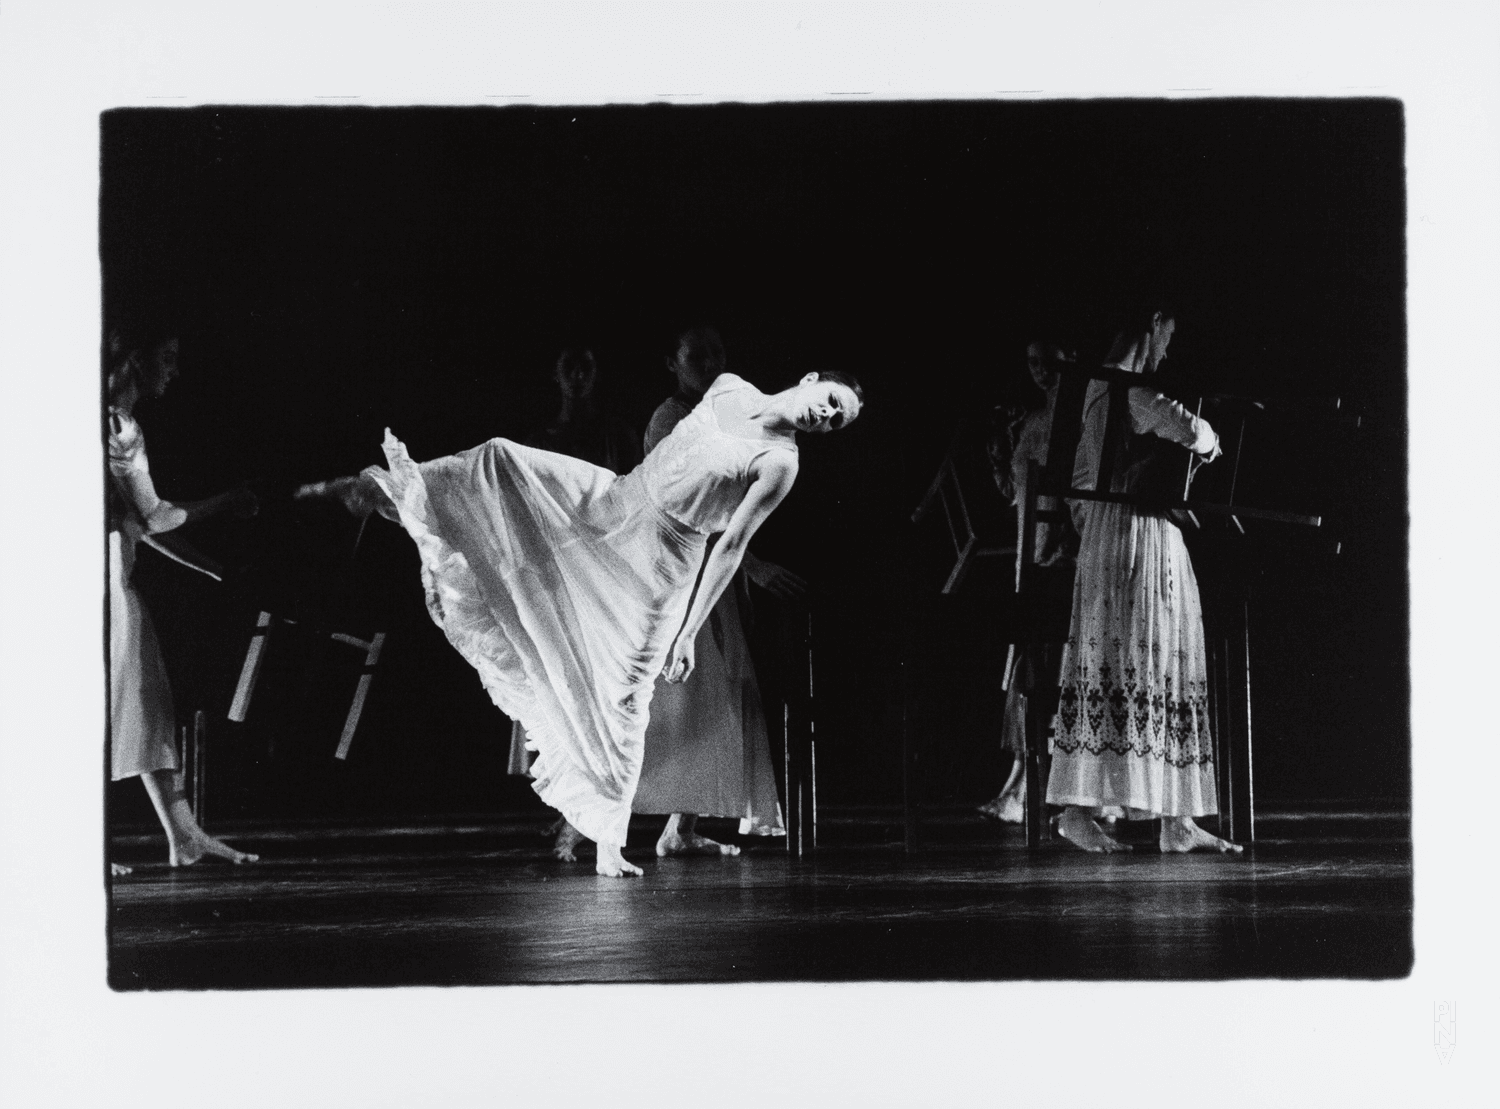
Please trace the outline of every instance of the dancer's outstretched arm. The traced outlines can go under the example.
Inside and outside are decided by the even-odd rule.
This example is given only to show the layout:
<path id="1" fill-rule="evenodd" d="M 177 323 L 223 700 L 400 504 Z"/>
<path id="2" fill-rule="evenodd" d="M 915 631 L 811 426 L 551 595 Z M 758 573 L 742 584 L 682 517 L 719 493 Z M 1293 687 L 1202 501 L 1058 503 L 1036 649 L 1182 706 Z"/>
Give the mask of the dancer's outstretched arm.
<path id="1" fill-rule="evenodd" d="M 255 516 L 259 509 L 259 500 L 246 482 L 228 491 L 198 501 L 174 501 L 174 505 L 186 513 L 186 523 L 192 523 L 226 513 L 231 513 L 242 518 Z"/>
<path id="2" fill-rule="evenodd" d="M 708 557 L 699 587 L 688 616 L 669 653 L 663 672 L 668 681 L 681 682 L 691 674 L 695 665 L 694 646 L 699 631 L 740 565 L 750 539 L 792 488 L 797 472 L 795 459 L 777 452 L 755 462 L 755 477 L 726 529 Z"/>

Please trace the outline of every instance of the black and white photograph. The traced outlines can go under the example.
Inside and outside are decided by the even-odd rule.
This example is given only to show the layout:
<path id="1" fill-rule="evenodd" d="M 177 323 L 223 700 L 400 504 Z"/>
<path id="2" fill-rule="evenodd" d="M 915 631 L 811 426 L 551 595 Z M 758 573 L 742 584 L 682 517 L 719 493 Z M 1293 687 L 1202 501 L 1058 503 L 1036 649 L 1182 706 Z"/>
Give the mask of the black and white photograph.
<path id="1" fill-rule="evenodd" d="M 344 5 L 319 7 L 274 55 L 318 79 L 288 92 L 251 45 L 276 39 L 228 15 L 153 48 L 168 15 L 51 25 L 117 67 L 58 105 L 84 173 L 65 182 L 73 311 L 54 402 L 14 389 L 17 455 L 10 686 L 28 698 L 6 852 L 34 852 L 32 811 L 57 805 L 73 896 L 21 898 L 16 932 L 89 951 L 67 977 L 83 998 L 71 1048 L 61 989 L 15 944 L 7 961 L 55 1019 L 6 1014 L 40 1076 L 97 1039 L 119 1061 L 142 1027 L 200 1045 L 192 1079 L 123 1103 L 490 1104 L 526 1094 L 575 1105 L 607 1097 L 616 1064 L 638 1073 L 614 1098 L 894 1104 L 1016 1094 L 1071 1104 L 1086 1088 L 1046 1077 L 1077 1051 L 1099 1062 L 1087 1098 L 1135 1105 L 1149 1044 L 1207 1042 L 1169 1087 L 1231 1102 L 1339 1100 L 1286 1077 L 1332 1051 L 1365 1102 L 1400 1104 L 1422 1089 L 1464 1104 L 1489 1031 L 1481 949 L 1458 937 L 1480 905 L 1489 587 L 1483 579 L 1483 371 L 1494 221 L 1461 232 L 1430 199 L 1434 147 L 1496 171 L 1495 81 L 1468 69 L 1496 21 L 1463 8 L 1421 44 L 1454 46 L 1453 84 L 1483 90 L 1467 126 L 1419 79 L 1348 81 L 1375 33 L 1313 80 L 1288 46 L 1281 79 L 1140 78 L 1132 58 L 1177 57 L 1179 5 L 1143 6 L 1128 32 L 963 10 L 883 12 L 898 55 L 927 26 L 954 61 L 907 86 L 862 29 L 863 69 L 833 49 L 856 9 L 810 5 L 822 53 L 798 53 L 799 10 L 749 5 L 611 13 L 583 4 L 542 20 L 533 6 L 397 6 L 363 22 Z M 647 79 L 614 68 L 571 86 L 616 31 L 671 25 L 689 66 L 655 43 Z M 27 314 L 50 270 L 22 251 L 5 329 L 39 350 L 53 317 Z M 93 1062 L 17 1104 L 86 1104 L 110 1083 Z M 386 42 L 410 70 L 319 60 L 312 44 Z M 1433 276 L 1428 222 L 1488 271 Z M 549 1045 L 590 1065 L 502 1089 Z M 50 479 L 69 523 L 57 538 L 37 511 Z M 368 1055 L 373 1093 L 327 1084 Z M 244 1050 L 267 1072 L 244 1087 L 221 1065 Z M 1019 36 L 979 62 L 967 28 Z M 521 59 L 525 41 L 544 46 L 560 77 Z M 1227 23 L 1195 30 L 1235 60 Z M 1071 30 L 1110 76 L 1057 44 Z M 6 123 L 18 151 L 46 130 Z M 70 659 L 63 682 L 22 675 Z M 1307 17 L 1310 43 L 1342 25 Z M 213 56 L 247 76 L 215 83 Z M 35 745 L 69 748 L 55 770 Z"/>
<path id="2" fill-rule="evenodd" d="M 101 246 L 110 510 L 110 984 L 117 989 L 764 980 L 1402 976 L 1411 966 L 1401 105 L 1388 99 L 1148 102 L 119 110 L 101 118 Z"/>

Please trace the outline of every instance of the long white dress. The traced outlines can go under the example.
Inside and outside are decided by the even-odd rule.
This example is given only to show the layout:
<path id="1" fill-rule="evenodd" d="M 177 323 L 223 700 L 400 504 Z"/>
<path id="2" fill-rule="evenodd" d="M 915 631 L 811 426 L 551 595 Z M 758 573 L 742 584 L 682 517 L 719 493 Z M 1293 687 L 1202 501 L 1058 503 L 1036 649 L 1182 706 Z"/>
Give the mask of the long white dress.
<path id="1" fill-rule="evenodd" d="M 632 472 L 623 476 L 579 460 L 497 438 L 463 453 L 416 465 L 389 431 L 384 446 L 389 468 L 364 471 L 389 497 L 392 513 L 417 543 L 429 612 L 457 650 L 474 666 L 495 705 L 523 725 L 538 756 L 532 768 L 535 792 L 591 840 L 623 846 L 639 775 L 654 683 L 685 617 L 709 534 L 724 531 L 752 481 L 751 465 L 767 451 L 796 448 L 787 442 L 739 438 L 720 429 L 714 402 L 728 390 L 753 388 L 732 374 L 718 379 L 695 410 Z"/>
<path id="2" fill-rule="evenodd" d="M 640 438 L 621 419 L 587 410 L 583 415 L 570 424 L 555 422 L 525 439 L 526 446 L 578 458 L 617 473 L 627 472 L 640 463 L 642 454 Z M 525 729 L 519 721 L 512 720 L 507 773 L 511 775 L 530 777 L 532 759 Z"/>
<path id="3" fill-rule="evenodd" d="M 137 546 L 143 535 L 174 529 L 186 520 L 186 512 L 158 498 L 151 478 L 142 431 L 130 414 L 111 409 L 108 433 L 108 462 L 113 484 L 108 536 L 110 674 L 110 777 L 119 780 L 158 770 L 180 767 L 174 739 L 176 709 L 152 621 L 131 581 Z"/>
<path id="4" fill-rule="evenodd" d="M 1080 540 L 1069 638 L 1063 652 L 1047 802 L 1054 805 L 1123 806 L 1140 815 L 1202 816 L 1218 812 L 1207 701 L 1207 666 L 1201 607 L 1195 574 L 1179 528 L 1165 514 L 1104 502 L 1073 502 Z M 1142 387 L 1128 391 L 1132 435 L 1154 435 L 1204 453 L 1217 441 L 1211 427 L 1173 401 Z M 1083 427 L 1075 466 L 1074 487 L 1094 488 L 1109 403 L 1106 384 L 1094 381 L 1086 395 Z M 1130 480 L 1115 476 L 1112 491 L 1134 492 Z"/>
<path id="5" fill-rule="evenodd" d="M 688 813 L 705 816 L 738 818 L 741 835 L 784 835 L 763 705 L 741 617 L 741 594 L 745 578 L 742 570 L 717 601 L 695 643 L 695 671 L 680 684 L 658 680 L 645 740 L 645 758 L 632 810 L 648 814 Z M 657 409 L 646 434 L 646 451 L 654 450 L 692 410 L 687 401 L 672 396 Z"/>

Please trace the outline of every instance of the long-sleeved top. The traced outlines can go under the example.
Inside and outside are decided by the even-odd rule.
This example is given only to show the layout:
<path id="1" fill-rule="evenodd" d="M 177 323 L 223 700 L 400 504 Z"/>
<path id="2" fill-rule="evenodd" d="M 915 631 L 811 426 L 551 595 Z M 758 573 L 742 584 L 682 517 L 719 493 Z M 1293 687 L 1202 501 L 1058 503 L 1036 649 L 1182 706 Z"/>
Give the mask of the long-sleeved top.
<path id="1" fill-rule="evenodd" d="M 187 520 L 187 511 L 159 498 L 152 480 L 142 432 L 138 423 L 127 413 L 112 408 L 109 414 L 108 465 L 118 497 L 111 497 L 110 530 L 132 529 L 136 535 L 159 533 L 176 529 Z"/>
<path id="2" fill-rule="evenodd" d="M 1139 435 L 1152 435 L 1187 448 L 1197 454 L 1209 455 L 1217 445 L 1218 437 L 1207 421 L 1189 412 L 1179 403 L 1145 387 L 1132 387 L 1128 392 L 1130 412 L 1129 431 Z M 1095 488 L 1103 446 L 1109 406 L 1108 383 L 1096 380 L 1090 382 L 1085 396 L 1081 435 L 1074 465 L 1073 488 L 1091 490 Z M 1117 472 L 1113 476 L 1111 492 L 1135 492 L 1130 478 Z"/>

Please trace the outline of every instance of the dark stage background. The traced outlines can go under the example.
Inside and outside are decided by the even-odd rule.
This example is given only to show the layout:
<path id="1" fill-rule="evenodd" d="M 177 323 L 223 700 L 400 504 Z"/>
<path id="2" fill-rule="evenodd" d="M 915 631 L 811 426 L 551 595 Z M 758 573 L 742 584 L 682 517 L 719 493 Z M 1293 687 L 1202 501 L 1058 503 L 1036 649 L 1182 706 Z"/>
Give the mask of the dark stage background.
<path id="1" fill-rule="evenodd" d="M 1253 585 L 1256 800 L 1406 800 L 1409 778 L 1403 118 L 1397 102 L 1316 100 L 456 109 L 217 109 L 112 111 L 102 117 L 101 256 L 107 322 L 180 333 L 183 375 L 163 400 L 141 405 L 155 479 L 164 497 L 194 498 L 249 479 L 267 498 L 259 518 L 196 528 L 199 545 L 246 569 L 226 588 L 144 552 L 138 579 L 156 618 L 182 716 L 207 711 L 213 754 L 211 816 L 371 817 L 474 813 L 541 804 L 504 770 L 508 727 L 423 611 L 414 549 L 390 524 L 372 522 L 353 572 L 338 570 L 356 525 L 282 500 L 290 485 L 376 463 L 387 425 L 422 459 L 537 428 L 556 407 L 548 368 L 565 343 L 592 345 L 613 407 L 640 428 L 673 386 L 662 364 L 680 327 L 706 320 L 723 331 L 732 369 L 768 390 L 825 366 L 858 371 L 869 403 L 854 429 L 805 444 L 799 484 L 754 545 L 815 583 L 819 801 L 832 805 L 899 801 L 903 687 L 908 691 L 928 802 L 979 802 L 998 790 L 1005 768 L 998 741 L 1009 563 L 981 564 L 956 598 L 937 596 L 952 557 L 937 519 L 914 529 L 908 519 L 956 429 L 1024 382 L 1024 341 L 1038 331 L 1096 350 L 1105 313 L 1120 298 L 1162 297 L 1180 320 L 1167 365 L 1180 388 L 1303 398 L 1337 396 L 1366 419 L 1359 431 L 1267 422 L 1248 441 L 1237 500 L 1325 514 L 1318 535 L 1263 524 L 1238 541 L 1213 528 L 1189 538 L 1206 596 L 1243 565 Z M 347 765 L 331 759 L 359 660 L 331 651 L 312 689 L 299 685 L 307 660 L 293 635 L 274 647 L 248 724 L 223 720 L 257 606 L 337 609 L 390 630 L 387 654 Z M 149 820 L 143 790 L 122 784 L 111 795 L 120 821 Z M 758 635 L 769 645 L 780 616 L 762 597 Z M 992 491 L 978 484 L 970 494 L 998 519 Z"/>

